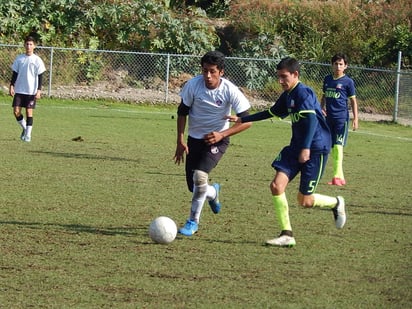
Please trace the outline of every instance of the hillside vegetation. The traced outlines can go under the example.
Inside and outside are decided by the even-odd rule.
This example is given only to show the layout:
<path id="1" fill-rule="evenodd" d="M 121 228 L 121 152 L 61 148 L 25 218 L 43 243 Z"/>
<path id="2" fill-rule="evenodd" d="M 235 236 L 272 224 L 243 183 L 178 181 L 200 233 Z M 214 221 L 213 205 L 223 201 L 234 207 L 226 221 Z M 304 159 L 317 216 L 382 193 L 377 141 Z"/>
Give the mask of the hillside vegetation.
<path id="1" fill-rule="evenodd" d="M 263 57 L 277 57 L 288 54 L 304 60 L 328 62 L 331 55 L 339 50 L 348 53 L 353 63 L 370 66 L 393 67 L 396 61 L 399 50 L 403 52 L 405 69 L 412 64 L 412 34 L 411 28 L 412 0 L 378 1 L 355 0 L 351 1 L 289 1 L 257 0 L 244 1 L 238 0 L 193 1 L 151 0 L 144 1 L 134 0 L 39 0 L 25 1 L 12 0 L 0 2 L 0 43 L 9 44 L 21 44 L 24 36 L 31 34 L 35 35 L 41 45 L 48 46 L 187 54 L 201 54 L 208 50 L 219 49 L 232 56 Z"/>

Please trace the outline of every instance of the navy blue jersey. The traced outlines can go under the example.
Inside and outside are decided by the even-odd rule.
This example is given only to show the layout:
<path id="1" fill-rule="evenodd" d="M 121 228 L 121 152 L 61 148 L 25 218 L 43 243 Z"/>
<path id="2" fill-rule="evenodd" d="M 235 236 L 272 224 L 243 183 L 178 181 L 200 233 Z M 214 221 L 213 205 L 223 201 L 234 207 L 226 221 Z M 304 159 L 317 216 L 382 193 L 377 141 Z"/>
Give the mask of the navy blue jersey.
<path id="1" fill-rule="evenodd" d="M 313 152 L 328 154 L 331 147 L 331 135 L 325 119 L 321 111 L 320 104 L 313 90 L 300 82 L 291 90 L 283 92 L 274 105 L 267 110 L 251 115 L 242 118 L 242 122 L 256 121 L 266 119 L 275 116 L 282 118 L 290 116 L 292 124 L 292 136 L 290 144 L 290 149 L 298 155 L 302 149 L 309 149 Z"/>
<path id="2" fill-rule="evenodd" d="M 332 118 L 334 119 L 338 118 L 349 119 L 348 103 L 348 99 L 356 96 L 355 89 L 354 81 L 349 77 L 345 75 L 339 78 L 335 79 L 331 74 L 325 77 L 323 85 L 323 93 L 326 100 L 326 106 L 327 118 Z"/>

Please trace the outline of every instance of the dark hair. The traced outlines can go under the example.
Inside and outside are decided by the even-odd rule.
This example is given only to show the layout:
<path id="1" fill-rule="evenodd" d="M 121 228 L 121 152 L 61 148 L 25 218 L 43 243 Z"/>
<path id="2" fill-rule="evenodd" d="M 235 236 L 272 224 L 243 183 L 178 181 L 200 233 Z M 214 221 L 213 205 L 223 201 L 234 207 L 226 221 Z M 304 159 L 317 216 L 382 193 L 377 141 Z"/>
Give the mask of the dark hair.
<path id="1" fill-rule="evenodd" d="M 338 53 L 336 54 L 331 58 L 331 62 L 332 64 L 337 61 L 339 60 L 343 60 L 346 65 L 348 63 L 348 59 L 346 55 L 342 53 Z"/>
<path id="2" fill-rule="evenodd" d="M 300 64 L 295 58 L 287 57 L 285 58 L 283 58 L 277 65 L 276 69 L 279 70 L 285 69 L 289 71 L 288 72 L 292 73 L 297 71 L 298 73 L 300 70 Z"/>
<path id="3" fill-rule="evenodd" d="M 203 66 L 204 63 L 215 65 L 217 65 L 217 67 L 219 70 L 223 70 L 225 66 L 225 58 L 224 54 L 219 51 L 209 51 L 211 52 L 207 52 L 201 59 L 201 65 Z"/>
<path id="4" fill-rule="evenodd" d="M 36 41 L 34 37 L 32 36 L 28 36 L 24 39 L 24 43 L 29 42 L 37 43 L 36 42 Z"/>

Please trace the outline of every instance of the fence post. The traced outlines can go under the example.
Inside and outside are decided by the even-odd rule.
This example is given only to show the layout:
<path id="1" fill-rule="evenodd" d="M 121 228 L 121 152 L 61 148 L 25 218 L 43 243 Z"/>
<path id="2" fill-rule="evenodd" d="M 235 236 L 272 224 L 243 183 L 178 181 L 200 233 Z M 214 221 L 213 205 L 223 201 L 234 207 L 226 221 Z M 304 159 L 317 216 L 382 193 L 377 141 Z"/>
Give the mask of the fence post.
<path id="1" fill-rule="evenodd" d="M 395 104 L 393 114 L 393 122 L 397 122 L 398 111 L 399 97 L 400 80 L 400 76 L 402 52 L 400 50 L 398 53 L 398 59 L 397 70 L 396 74 L 397 74 L 396 80 L 395 99 Z"/>
<path id="2" fill-rule="evenodd" d="M 168 91 L 169 85 L 169 79 L 170 63 L 170 54 L 167 54 L 167 64 L 166 71 L 165 84 L 166 82 L 165 89 L 165 103 L 168 103 L 168 97 L 169 89 Z"/>
<path id="3" fill-rule="evenodd" d="M 51 47 L 50 52 L 50 59 L 49 76 L 48 93 L 48 97 L 52 96 L 51 95 L 52 76 L 53 70 L 53 59 L 54 49 L 55 48 Z"/>

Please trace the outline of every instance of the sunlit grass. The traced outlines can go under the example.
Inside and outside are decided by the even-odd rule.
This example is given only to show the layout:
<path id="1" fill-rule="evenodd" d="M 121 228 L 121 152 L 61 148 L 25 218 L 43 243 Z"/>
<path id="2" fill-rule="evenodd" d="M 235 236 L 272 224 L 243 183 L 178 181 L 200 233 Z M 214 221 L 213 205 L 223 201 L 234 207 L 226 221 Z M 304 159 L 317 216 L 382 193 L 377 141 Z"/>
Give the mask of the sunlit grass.
<path id="1" fill-rule="evenodd" d="M 302 209 L 296 206 L 297 181 L 292 182 L 287 192 L 297 245 L 294 249 L 267 248 L 263 240 L 278 234 L 269 188 L 269 183 L 274 173 L 270 165 L 277 153 L 290 140 L 290 127 L 286 121 L 264 121 L 253 125 L 251 129 L 233 138 L 227 154 L 211 175 L 211 180 L 222 183 L 222 214 L 214 215 L 205 204 L 199 232 L 192 238 L 179 237 L 170 245 L 154 245 L 146 233 L 151 220 L 160 215 L 172 217 L 179 226 L 186 220 L 189 210 L 190 195 L 186 188 L 183 166 L 174 165 L 175 131 L 175 108 L 124 105 L 97 101 L 85 102 L 44 100 L 36 110 L 32 143 L 24 143 L 19 140 L 20 131 L 12 115 L 9 98 L 0 98 L 0 146 L 2 152 L 0 170 L 0 238 L 1 242 L 0 307 L 11 308 L 301 308 L 405 308 L 411 305 L 411 240 L 412 212 L 410 208 L 411 193 L 408 186 L 411 173 L 412 128 L 397 125 L 361 122 L 359 131 L 350 133 L 344 164 L 348 185 L 343 188 L 331 187 L 325 184 L 331 177 L 330 162 L 318 191 L 330 195 L 343 195 L 347 200 L 348 222 L 343 230 L 335 230 L 331 212 Z M 71 140 L 81 135 L 83 141 Z"/>

